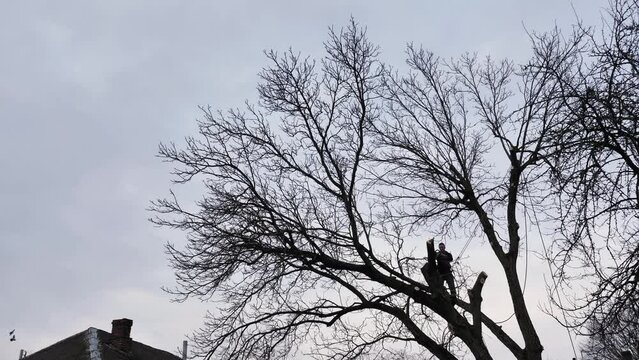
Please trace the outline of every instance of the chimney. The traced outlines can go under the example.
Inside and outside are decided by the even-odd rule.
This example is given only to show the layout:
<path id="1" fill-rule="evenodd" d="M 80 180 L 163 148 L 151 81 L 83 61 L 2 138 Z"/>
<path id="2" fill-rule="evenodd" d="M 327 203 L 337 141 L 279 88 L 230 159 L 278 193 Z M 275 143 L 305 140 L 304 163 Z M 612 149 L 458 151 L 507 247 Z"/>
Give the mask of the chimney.
<path id="1" fill-rule="evenodd" d="M 132 341 L 130 334 L 133 321 L 129 319 L 124 318 L 122 319 L 117 319 L 112 321 L 111 341 L 111 345 L 120 350 L 127 353 L 131 351 Z"/>
<path id="2" fill-rule="evenodd" d="M 182 360 L 187 360 L 187 353 L 188 343 L 185 339 L 183 342 Z"/>

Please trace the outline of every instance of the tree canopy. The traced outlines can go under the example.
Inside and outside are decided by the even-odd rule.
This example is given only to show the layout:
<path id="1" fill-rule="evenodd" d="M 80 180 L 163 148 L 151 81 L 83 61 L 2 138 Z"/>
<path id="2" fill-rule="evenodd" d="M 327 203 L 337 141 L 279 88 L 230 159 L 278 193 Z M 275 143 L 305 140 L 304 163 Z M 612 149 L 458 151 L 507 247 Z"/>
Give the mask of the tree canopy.
<path id="1" fill-rule="evenodd" d="M 219 302 L 195 337 L 198 354 L 214 359 L 285 359 L 303 353 L 326 359 L 377 358 L 393 359 L 420 358 L 458 359 L 468 353 L 477 359 L 493 359 L 483 335 L 488 331 L 518 359 L 542 359 L 543 347 L 525 301 L 517 267 L 522 246 L 521 223 L 532 220 L 524 209 L 536 205 L 548 215 L 542 219 L 562 230 L 553 240 L 557 287 L 574 276 L 596 276 L 599 291 L 565 305 L 556 289 L 550 293 L 560 307 L 572 311 L 573 319 L 589 319 L 606 304 L 606 315 L 625 308 L 637 295 L 638 248 L 636 238 L 639 150 L 637 127 L 637 1 L 617 0 L 611 4 L 610 27 L 598 37 L 581 25 L 566 38 L 558 31 L 533 37 L 533 57 L 523 66 L 470 54 L 448 60 L 411 44 L 407 49 L 408 72 L 401 73 L 378 59 L 379 49 L 367 39 L 365 28 L 352 20 L 343 30 L 330 29 L 323 59 L 311 59 L 294 52 L 266 52 L 270 65 L 260 73 L 259 102 L 223 112 L 203 106 L 198 137 L 187 137 L 185 146 L 161 144 L 160 156 L 176 164 L 175 183 L 203 182 L 206 192 L 193 210 L 182 205 L 175 196 L 153 202 L 156 223 L 185 231 L 187 247 L 167 246 L 179 285 L 172 292 L 182 299 L 193 297 Z M 427 259 L 414 257 L 415 238 L 426 243 L 422 236 L 460 228 L 478 228 L 504 273 L 519 332 L 511 335 L 481 311 L 483 272 L 473 281 L 470 273 L 458 274 L 461 299 L 451 299 L 436 272 L 424 279 L 419 271 Z M 571 274 L 571 262 L 583 261 L 591 273 Z M 610 261 L 616 261 L 612 271 L 603 271 Z M 604 247 L 610 256 L 600 256 Z"/>

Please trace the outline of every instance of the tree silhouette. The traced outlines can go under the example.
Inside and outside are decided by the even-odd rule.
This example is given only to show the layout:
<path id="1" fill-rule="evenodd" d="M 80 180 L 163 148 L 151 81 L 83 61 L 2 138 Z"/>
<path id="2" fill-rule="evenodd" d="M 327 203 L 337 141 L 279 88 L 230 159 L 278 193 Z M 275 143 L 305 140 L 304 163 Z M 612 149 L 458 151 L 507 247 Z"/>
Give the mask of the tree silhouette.
<path id="1" fill-rule="evenodd" d="M 562 162 L 581 149 L 570 140 L 566 119 L 577 113 L 560 74 L 569 74 L 575 58 L 578 48 L 559 43 L 552 35 L 537 38 L 534 57 L 527 66 L 515 67 L 510 61 L 479 60 L 474 54 L 447 61 L 411 44 L 407 49 L 408 72 L 403 74 L 377 60 L 379 49 L 367 40 L 364 29 L 352 20 L 344 30 L 330 30 L 324 58 L 316 60 L 291 52 L 266 54 L 271 64 L 260 73 L 259 103 L 223 112 L 204 107 L 198 137 L 187 138 L 185 147 L 162 143 L 159 156 L 176 164 L 175 182 L 182 184 L 202 179 L 206 192 L 193 208 L 182 205 L 175 195 L 153 202 L 154 223 L 186 231 L 188 243 L 185 247 L 167 246 L 179 285 L 171 291 L 181 300 L 192 297 L 219 302 L 219 308 L 210 314 L 194 340 L 199 355 L 217 359 L 290 359 L 300 352 L 329 359 L 374 358 L 400 359 L 432 357 L 455 360 L 468 353 L 477 359 L 493 359 L 483 337 L 487 330 L 518 359 L 541 359 L 543 348 L 525 302 L 517 267 L 521 245 L 521 224 L 526 203 L 542 203 L 549 192 L 549 180 L 566 179 Z M 481 311 L 481 289 L 488 276 L 481 272 L 466 295 L 456 301 L 450 297 L 436 271 L 427 272 L 424 280 L 420 271 L 426 260 L 414 257 L 415 239 L 425 234 L 476 228 L 489 245 L 504 274 L 519 333 L 510 335 Z M 521 346 L 512 336 L 523 338 Z M 427 244 L 432 257 L 432 242 Z"/>

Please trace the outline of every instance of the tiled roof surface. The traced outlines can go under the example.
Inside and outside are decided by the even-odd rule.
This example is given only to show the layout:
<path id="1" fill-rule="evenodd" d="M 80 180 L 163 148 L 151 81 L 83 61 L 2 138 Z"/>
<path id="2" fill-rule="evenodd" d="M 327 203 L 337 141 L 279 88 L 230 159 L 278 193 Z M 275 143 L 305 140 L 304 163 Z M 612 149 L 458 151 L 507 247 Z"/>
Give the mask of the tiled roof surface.
<path id="1" fill-rule="evenodd" d="M 131 352 L 127 353 L 123 352 L 110 345 L 111 334 L 102 330 L 90 328 L 32 354 L 28 355 L 24 360 L 180 360 L 180 358 L 166 351 L 160 350 L 135 341 L 132 342 Z"/>

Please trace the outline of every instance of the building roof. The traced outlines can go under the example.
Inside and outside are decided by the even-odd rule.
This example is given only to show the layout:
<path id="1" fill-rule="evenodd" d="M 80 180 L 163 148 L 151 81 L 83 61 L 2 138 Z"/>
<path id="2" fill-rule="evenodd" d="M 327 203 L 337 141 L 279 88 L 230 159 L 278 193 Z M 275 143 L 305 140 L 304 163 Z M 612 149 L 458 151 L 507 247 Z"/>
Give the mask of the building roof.
<path id="1" fill-rule="evenodd" d="M 27 356 L 22 360 L 178 360 L 182 359 L 166 351 L 160 350 L 135 341 L 131 341 L 130 351 L 121 351 L 116 344 L 112 343 L 113 335 L 105 331 L 91 327 L 86 330 L 69 337 L 41 350 Z"/>

